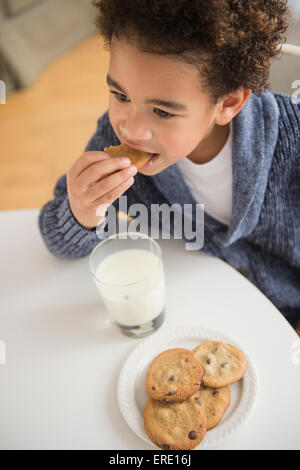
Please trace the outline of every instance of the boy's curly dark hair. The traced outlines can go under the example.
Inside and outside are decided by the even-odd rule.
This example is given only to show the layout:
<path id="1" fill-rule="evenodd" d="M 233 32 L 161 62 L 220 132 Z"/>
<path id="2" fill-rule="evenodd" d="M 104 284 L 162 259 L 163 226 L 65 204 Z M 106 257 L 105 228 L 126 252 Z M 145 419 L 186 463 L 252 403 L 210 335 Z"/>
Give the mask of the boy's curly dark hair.
<path id="1" fill-rule="evenodd" d="M 280 54 L 281 44 L 286 41 L 284 34 L 288 27 L 290 16 L 286 0 L 93 0 L 92 4 L 100 10 L 95 23 L 105 43 L 105 47 L 109 50 L 112 37 L 119 39 L 134 40 L 139 49 L 144 52 L 179 57 L 185 62 L 194 65 L 200 73 L 201 84 L 210 94 L 212 103 L 215 104 L 224 96 L 243 87 L 260 95 L 262 89 L 270 87 L 268 81 L 271 63 Z"/>

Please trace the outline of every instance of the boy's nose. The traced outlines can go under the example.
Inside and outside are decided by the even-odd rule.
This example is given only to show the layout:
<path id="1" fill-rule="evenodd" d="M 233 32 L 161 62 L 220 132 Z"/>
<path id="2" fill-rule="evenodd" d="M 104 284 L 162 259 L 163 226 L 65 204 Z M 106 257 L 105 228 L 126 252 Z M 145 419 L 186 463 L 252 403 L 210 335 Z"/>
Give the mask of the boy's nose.
<path id="1" fill-rule="evenodd" d="M 151 140 L 152 140 L 152 132 L 148 127 L 143 125 L 140 121 L 132 122 L 126 121 L 119 125 L 120 134 L 122 135 L 124 139 L 132 143 L 133 145 L 142 146 Z"/>

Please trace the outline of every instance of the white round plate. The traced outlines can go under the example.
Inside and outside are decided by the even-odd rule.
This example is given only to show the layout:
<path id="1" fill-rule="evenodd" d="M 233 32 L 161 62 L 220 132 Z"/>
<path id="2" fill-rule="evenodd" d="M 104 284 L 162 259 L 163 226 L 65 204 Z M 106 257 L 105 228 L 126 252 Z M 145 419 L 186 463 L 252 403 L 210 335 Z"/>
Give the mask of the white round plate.
<path id="1" fill-rule="evenodd" d="M 148 399 L 145 390 L 145 378 L 151 362 L 162 351 L 173 348 L 182 348 L 191 349 L 206 341 L 222 341 L 236 346 L 245 353 L 248 363 L 248 369 L 243 379 L 229 386 L 231 391 L 231 403 L 220 423 L 206 434 L 205 438 L 197 448 L 198 450 L 216 447 L 224 439 L 228 437 L 246 422 L 256 403 L 258 391 L 257 377 L 253 363 L 244 349 L 232 339 L 214 330 L 203 329 L 197 326 L 181 327 L 176 326 L 158 331 L 141 342 L 128 357 L 121 371 L 118 384 L 118 401 L 121 412 L 129 427 L 141 438 L 152 446 L 157 448 L 149 439 L 144 429 L 143 416 L 144 408 Z"/>

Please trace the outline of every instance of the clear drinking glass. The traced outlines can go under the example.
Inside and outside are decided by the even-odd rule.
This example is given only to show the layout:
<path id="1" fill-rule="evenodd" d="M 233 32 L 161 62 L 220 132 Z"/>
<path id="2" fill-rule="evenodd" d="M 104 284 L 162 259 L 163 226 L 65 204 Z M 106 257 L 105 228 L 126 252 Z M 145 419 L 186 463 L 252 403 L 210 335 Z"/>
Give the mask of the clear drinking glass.
<path id="1" fill-rule="evenodd" d="M 95 247 L 90 256 L 89 261 L 90 272 L 95 283 L 99 290 L 107 311 L 111 317 L 125 335 L 139 338 L 151 334 L 161 326 L 165 317 L 166 294 L 164 269 L 161 249 L 155 241 L 143 233 L 126 232 L 115 234 L 101 242 Z"/>

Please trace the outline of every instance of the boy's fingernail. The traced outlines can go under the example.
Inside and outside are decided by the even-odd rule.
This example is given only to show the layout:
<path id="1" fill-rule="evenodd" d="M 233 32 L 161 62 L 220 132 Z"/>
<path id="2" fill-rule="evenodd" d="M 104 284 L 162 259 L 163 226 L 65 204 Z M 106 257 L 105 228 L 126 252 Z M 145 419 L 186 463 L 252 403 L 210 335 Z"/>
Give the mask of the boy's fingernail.
<path id="1" fill-rule="evenodd" d="M 128 166 L 132 163 L 131 162 L 129 158 L 123 158 L 122 160 L 122 164 L 123 164 L 127 166 Z"/>
<path id="2" fill-rule="evenodd" d="M 137 169 L 133 164 L 128 170 L 128 174 L 133 175 L 135 175 L 137 173 Z"/>

